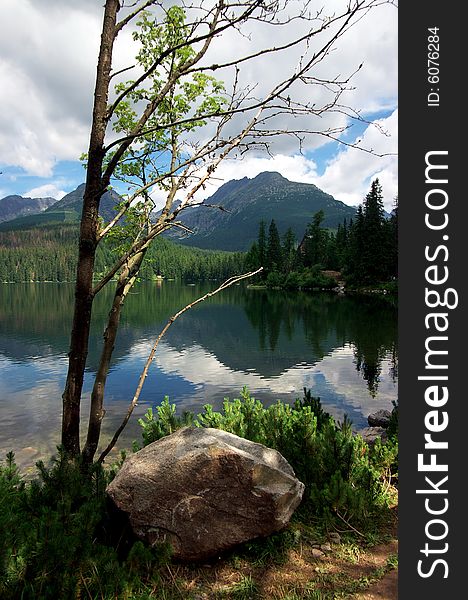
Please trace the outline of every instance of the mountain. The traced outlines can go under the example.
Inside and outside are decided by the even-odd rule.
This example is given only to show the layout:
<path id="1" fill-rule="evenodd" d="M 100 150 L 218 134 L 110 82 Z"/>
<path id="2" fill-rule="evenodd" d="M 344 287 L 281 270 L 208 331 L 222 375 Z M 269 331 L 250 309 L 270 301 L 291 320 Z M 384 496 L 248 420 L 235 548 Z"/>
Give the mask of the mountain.
<path id="1" fill-rule="evenodd" d="M 18 217 L 29 215 L 34 215 L 44 211 L 56 202 L 56 199 L 50 197 L 40 198 L 23 197 L 18 195 L 10 195 L 0 199 L 0 223 L 10 221 Z"/>
<path id="2" fill-rule="evenodd" d="M 49 209 L 45 212 L 72 211 L 77 214 L 77 220 L 81 219 L 81 214 L 85 185 L 84 183 L 65 196 Z M 101 198 L 100 205 L 99 214 L 105 221 L 109 221 L 115 216 L 116 212 L 114 208 L 116 204 L 122 200 L 122 198 L 118 193 L 113 190 L 105 192 Z"/>
<path id="3" fill-rule="evenodd" d="M 259 223 L 263 218 L 267 226 L 273 218 L 281 235 L 291 226 L 298 240 L 302 239 L 307 225 L 311 221 L 314 214 L 321 209 L 326 213 L 322 226 L 335 229 L 345 218 L 349 219 L 355 216 L 356 210 L 331 196 L 312 184 L 292 182 L 276 172 L 264 172 L 251 179 L 231 180 L 220 187 L 211 197 L 206 200 L 206 204 L 218 206 L 223 208 L 187 208 L 181 215 L 181 222 L 195 233 L 183 236 L 178 230 L 170 235 L 180 243 L 207 249 L 240 250 L 247 250 L 257 238 Z"/>
<path id="4" fill-rule="evenodd" d="M 239 251 L 248 250 L 253 242 L 257 239 L 259 223 L 263 218 L 267 225 L 274 219 L 281 235 L 291 226 L 299 242 L 302 238 L 307 225 L 318 210 L 323 209 L 325 216 L 322 226 L 335 229 L 345 218 L 350 219 L 355 216 L 355 209 L 339 201 L 312 184 L 292 182 L 276 172 L 264 172 L 251 179 L 231 180 L 220 187 L 211 197 L 206 200 L 206 204 L 222 208 L 194 207 L 185 209 L 181 215 L 180 221 L 195 233 L 187 235 L 175 229 L 168 235 L 172 240 L 185 245 L 208 249 Z M 0 231 L 30 229 L 43 226 L 76 223 L 80 221 L 85 183 L 81 185 L 39 214 L 29 214 L 0 224 Z M 100 204 L 100 215 L 108 222 L 115 214 L 114 206 L 122 199 L 116 191 L 105 191 Z"/>
<path id="5" fill-rule="evenodd" d="M 0 230 L 14 230 L 45 226 L 60 223 L 78 223 L 81 217 L 81 214 L 85 184 L 83 183 L 73 191 L 66 195 L 60 201 L 53 200 L 45 210 L 39 214 L 29 214 L 11 220 L 0 225 Z M 102 218 L 106 221 L 112 220 L 116 213 L 114 206 L 121 201 L 121 196 L 113 190 L 105 192 L 101 199 L 99 212 Z"/>

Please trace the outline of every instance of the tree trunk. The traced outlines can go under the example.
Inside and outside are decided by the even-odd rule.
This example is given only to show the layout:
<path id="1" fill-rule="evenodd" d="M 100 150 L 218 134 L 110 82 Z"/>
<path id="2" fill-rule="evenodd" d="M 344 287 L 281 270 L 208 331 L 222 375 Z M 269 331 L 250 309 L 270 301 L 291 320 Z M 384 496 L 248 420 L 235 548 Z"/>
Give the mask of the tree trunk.
<path id="1" fill-rule="evenodd" d="M 126 298 L 135 281 L 138 272 L 147 250 L 146 247 L 130 260 L 128 266 L 119 277 L 106 329 L 104 335 L 104 343 L 97 372 L 92 390 L 87 439 L 82 455 L 85 464 L 91 464 L 97 449 L 101 431 L 101 427 L 105 412 L 103 408 L 105 387 L 111 359 L 117 334 L 122 308 Z"/>
<path id="2" fill-rule="evenodd" d="M 62 445 L 66 453 L 73 457 L 78 457 L 80 450 L 79 432 L 81 396 L 88 349 L 93 297 L 93 274 L 99 224 L 98 213 L 100 199 L 108 184 L 102 180 L 102 166 L 104 155 L 104 140 L 107 122 L 106 116 L 113 46 L 116 34 L 115 25 L 119 4 L 119 0 L 106 0 L 98 63 L 94 98 L 93 117 L 89 146 L 87 175 L 80 229 L 74 312 L 69 355 L 69 363 L 66 383 L 63 395 L 62 432 Z"/>

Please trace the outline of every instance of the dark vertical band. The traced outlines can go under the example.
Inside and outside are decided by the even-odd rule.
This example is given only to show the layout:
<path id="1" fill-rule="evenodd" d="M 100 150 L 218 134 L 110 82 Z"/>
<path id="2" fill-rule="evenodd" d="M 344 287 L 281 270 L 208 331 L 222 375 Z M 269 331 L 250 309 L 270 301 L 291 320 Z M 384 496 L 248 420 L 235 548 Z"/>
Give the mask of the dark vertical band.
<path id="1" fill-rule="evenodd" d="M 466 144 L 466 101 L 463 96 L 466 51 L 464 44 L 466 26 L 455 9 L 455 3 L 428 0 L 422 3 L 402 2 L 399 8 L 399 345 L 400 486 L 399 507 L 399 598 L 405 600 L 420 597 L 426 600 L 463 597 L 466 584 L 467 502 L 465 488 L 468 432 L 466 378 L 468 364 L 465 343 L 468 321 L 466 307 L 466 292 L 468 234 L 462 230 L 466 227 L 468 196 L 463 179 L 468 170 Z"/>

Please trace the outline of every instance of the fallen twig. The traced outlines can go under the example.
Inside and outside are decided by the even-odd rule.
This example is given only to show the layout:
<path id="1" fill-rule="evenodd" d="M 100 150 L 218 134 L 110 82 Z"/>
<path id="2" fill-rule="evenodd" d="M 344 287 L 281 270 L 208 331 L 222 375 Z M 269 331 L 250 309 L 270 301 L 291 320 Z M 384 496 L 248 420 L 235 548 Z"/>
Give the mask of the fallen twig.
<path id="1" fill-rule="evenodd" d="M 360 536 L 363 537 L 365 537 L 365 535 L 363 534 L 351 525 L 339 512 L 335 510 L 335 514 L 349 527 L 356 533 Z"/>

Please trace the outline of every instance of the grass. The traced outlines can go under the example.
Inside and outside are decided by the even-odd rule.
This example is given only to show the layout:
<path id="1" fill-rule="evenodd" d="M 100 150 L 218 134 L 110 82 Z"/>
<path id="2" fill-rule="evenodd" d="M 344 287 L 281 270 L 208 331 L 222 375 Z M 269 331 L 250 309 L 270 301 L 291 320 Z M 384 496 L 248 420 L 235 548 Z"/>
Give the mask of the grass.
<path id="1" fill-rule="evenodd" d="M 158 583 L 151 590 L 151 595 L 131 595 L 127 598 L 152 598 L 159 600 L 332 600 L 350 598 L 369 589 L 391 571 L 397 569 L 396 540 L 397 518 L 394 509 L 386 515 L 387 522 L 382 521 L 373 533 L 372 544 L 352 532 L 341 532 L 342 540 L 340 544 L 330 544 L 331 549 L 318 558 L 314 553 L 318 546 L 325 544 L 327 539 L 327 531 L 297 522 L 292 522 L 287 530 L 268 539 L 244 545 L 235 553 L 205 565 L 192 565 L 174 564 L 160 567 Z"/>

